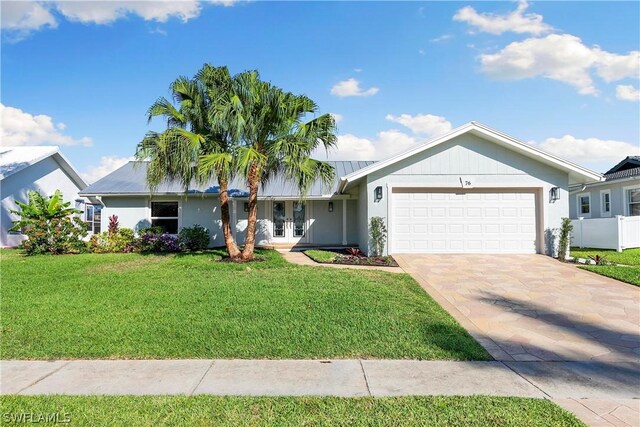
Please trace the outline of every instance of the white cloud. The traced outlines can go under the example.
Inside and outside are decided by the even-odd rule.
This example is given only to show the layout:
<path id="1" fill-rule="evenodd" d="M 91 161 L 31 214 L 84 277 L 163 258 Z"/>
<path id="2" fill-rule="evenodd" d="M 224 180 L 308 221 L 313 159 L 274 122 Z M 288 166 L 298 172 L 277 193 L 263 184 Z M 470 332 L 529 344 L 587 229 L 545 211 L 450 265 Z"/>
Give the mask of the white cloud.
<path id="1" fill-rule="evenodd" d="M 91 138 L 85 136 L 78 140 L 61 132 L 67 127 L 64 123 L 54 124 L 53 120 L 50 116 L 44 115 L 32 115 L 23 111 L 20 109 L 0 104 L 0 131 L 3 145 L 25 146 L 42 145 L 79 145 L 90 146 L 92 142 Z"/>
<path id="2" fill-rule="evenodd" d="M 99 165 L 95 166 L 89 166 L 85 172 L 81 173 L 82 178 L 88 183 L 93 183 L 132 160 L 134 160 L 134 157 L 102 156 Z"/>
<path id="3" fill-rule="evenodd" d="M 588 163 L 603 162 L 614 163 L 629 155 L 640 155 L 640 147 L 626 142 L 614 140 L 606 140 L 595 138 L 577 138 L 571 135 L 565 135 L 559 138 L 548 138 L 539 145 L 540 148 L 564 159 L 579 163 Z"/>
<path id="4" fill-rule="evenodd" d="M 221 5 L 226 7 L 234 5 L 238 0 L 190 0 L 168 1 L 144 0 L 124 1 L 113 0 L 109 1 L 10 1 L 1 3 L 1 29 L 13 40 L 22 40 L 31 33 L 48 27 L 53 28 L 57 27 L 58 22 L 51 10 L 55 10 L 60 16 L 70 21 L 88 24 L 108 24 L 130 15 L 135 15 L 147 21 L 164 22 L 173 17 L 177 18 L 184 22 L 199 16 L 203 4 Z"/>
<path id="5" fill-rule="evenodd" d="M 379 160 L 387 158 L 418 144 L 418 140 L 411 136 L 397 130 L 387 130 L 378 133 L 375 139 L 362 138 L 351 134 L 339 135 L 336 148 L 331 150 L 328 154 L 322 149 L 315 152 L 314 157 L 319 159 L 338 160 Z"/>
<path id="6" fill-rule="evenodd" d="M 39 3 L 26 1 L 0 2 L 0 28 L 9 32 L 13 41 L 18 41 L 28 36 L 31 32 L 40 30 L 46 28 L 53 28 L 57 27 L 57 21 L 48 8 Z"/>
<path id="7" fill-rule="evenodd" d="M 429 114 L 418 114 L 414 116 L 407 114 L 402 114 L 398 116 L 387 114 L 386 119 L 400 124 L 410 129 L 413 133 L 428 136 L 435 136 L 449 132 L 452 128 L 452 124 L 443 117 Z"/>
<path id="8" fill-rule="evenodd" d="M 640 78 L 640 51 L 632 51 L 625 55 L 620 55 L 604 51 L 596 46 L 593 50 L 597 58 L 596 65 L 597 74 L 607 82 L 615 81 L 630 77 Z"/>
<path id="9" fill-rule="evenodd" d="M 501 15 L 490 13 L 478 13 L 472 6 L 467 6 L 457 11 L 453 18 L 453 21 L 464 22 L 471 26 L 474 30 L 499 35 L 508 32 L 512 32 L 521 34 L 526 33 L 535 35 L 539 35 L 550 32 L 554 29 L 543 21 L 542 15 L 531 13 L 525 13 L 529 5 L 526 1 L 521 0 L 518 4 L 516 10 L 505 15 Z"/>
<path id="10" fill-rule="evenodd" d="M 552 34 L 542 38 L 530 38 L 520 42 L 511 43 L 497 53 L 480 55 L 480 60 L 483 72 L 492 77 L 500 79 L 511 79 L 518 80 L 540 76 L 563 82 L 576 88 L 580 94 L 598 94 L 592 77 L 593 71 L 606 81 L 612 81 L 630 77 L 637 77 L 640 69 L 640 52 L 634 51 L 624 55 L 615 54 L 601 50 L 598 46 L 590 47 L 584 45 L 581 39 L 575 36 L 567 34 L 560 35 Z"/>
<path id="11" fill-rule="evenodd" d="M 360 82 L 354 78 L 350 78 L 350 79 L 336 83 L 331 89 L 331 94 L 340 97 L 349 97 L 358 96 L 363 97 L 375 95 L 380 89 L 376 87 L 371 87 L 365 90 L 360 87 Z"/>
<path id="12" fill-rule="evenodd" d="M 183 0 L 181 1 L 102 1 L 96 2 L 74 1 L 62 1 L 56 2 L 56 9 L 69 20 L 83 23 L 102 24 L 107 24 L 131 14 L 137 15 L 146 20 L 150 21 L 165 22 L 171 17 L 176 17 L 185 22 L 198 16 L 200 12 L 200 2 L 195 0 Z"/>
<path id="13" fill-rule="evenodd" d="M 632 101 L 640 101 L 640 90 L 636 89 L 633 85 L 618 85 L 616 88 L 616 98 L 621 100 Z"/>
<path id="14" fill-rule="evenodd" d="M 437 43 L 445 41 L 450 39 L 453 38 L 453 35 L 449 34 L 444 34 L 430 40 L 430 42 L 435 43 Z"/>
<path id="15" fill-rule="evenodd" d="M 335 123 L 339 123 L 339 122 L 343 121 L 343 115 L 336 113 L 329 113 L 333 116 Z"/>

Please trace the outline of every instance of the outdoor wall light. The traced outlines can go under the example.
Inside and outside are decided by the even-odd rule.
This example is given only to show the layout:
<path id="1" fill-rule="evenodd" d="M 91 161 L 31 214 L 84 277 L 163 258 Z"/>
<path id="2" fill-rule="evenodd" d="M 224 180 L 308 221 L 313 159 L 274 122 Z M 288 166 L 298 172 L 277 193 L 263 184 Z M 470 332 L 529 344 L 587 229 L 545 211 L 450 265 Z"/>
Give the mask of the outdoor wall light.
<path id="1" fill-rule="evenodd" d="M 329 212 L 333 212 L 334 208 L 334 206 L 333 202 L 329 202 L 328 205 L 328 210 Z"/>
<path id="2" fill-rule="evenodd" d="M 560 191 L 559 187 L 552 187 L 550 190 L 550 195 L 549 197 L 551 202 L 554 202 L 560 199 Z"/>
<path id="3" fill-rule="evenodd" d="M 376 202 L 380 201 L 382 199 L 383 195 L 383 191 L 382 186 L 377 186 L 374 191 L 374 198 Z"/>
<path id="4" fill-rule="evenodd" d="M 249 212 L 249 204 L 248 202 L 244 202 L 244 212 Z"/>

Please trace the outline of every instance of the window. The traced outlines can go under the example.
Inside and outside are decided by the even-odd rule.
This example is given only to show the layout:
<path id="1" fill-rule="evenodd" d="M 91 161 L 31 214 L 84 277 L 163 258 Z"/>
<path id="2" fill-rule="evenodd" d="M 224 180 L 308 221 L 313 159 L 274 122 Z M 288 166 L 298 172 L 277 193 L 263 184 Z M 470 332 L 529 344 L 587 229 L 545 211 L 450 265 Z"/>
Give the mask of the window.
<path id="1" fill-rule="evenodd" d="M 611 198 L 610 191 L 608 190 L 603 190 L 605 191 L 601 191 L 601 216 L 610 216 L 611 214 Z"/>
<path id="2" fill-rule="evenodd" d="M 179 214 L 178 216 L 179 209 L 178 202 L 151 202 L 151 225 L 154 227 L 161 227 L 166 233 L 177 234 L 179 225 L 178 224 Z"/>
<path id="3" fill-rule="evenodd" d="M 101 213 L 102 205 L 97 205 L 85 204 L 85 222 L 87 225 L 87 231 L 90 233 L 96 234 L 101 232 Z"/>
<path id="4" fill-rule="evenodd" d="M 584 194 L 580 194 L 577 196 L 578 200 L 578 214 L 581 215 L 585 215 L 589 216 L 591 212 L 590 211 L 590 194 L 586 193 Z"/>
<path id="5" fill-rule="evenodd" d="M 628 216 L 640 216 L 640 188 L 634 188 L 627 190 Z"/>

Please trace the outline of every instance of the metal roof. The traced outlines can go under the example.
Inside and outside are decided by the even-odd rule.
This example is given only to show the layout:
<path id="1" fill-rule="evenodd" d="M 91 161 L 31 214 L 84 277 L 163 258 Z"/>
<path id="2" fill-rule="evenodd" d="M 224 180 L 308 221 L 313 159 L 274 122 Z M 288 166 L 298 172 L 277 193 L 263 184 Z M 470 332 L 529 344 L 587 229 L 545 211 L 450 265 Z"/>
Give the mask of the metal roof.
<path id="1" fill-rule="evenodd" d="M 54 146 L 5 146 L 0 149 L 0 179 L 3 179 L 37 162 L 58 152 L 58 147 Z"/>
<path id="2" fill-rule="evenodd" d="M 0 149 L 0 181 L 49 157 L 53 157 L 60 167 L 80 189 L 88 187 L 84 180 L 61 152 L 57 146 L 2 146 Z"/>
<path id="3" fill-rule="evenodd" d="M 87 187 L 79 194 L 86 195 L 104 196 L 111 195 L 150 195 L 150 190 L 146 183 L 146 169 L 149 162 L 141 162 L 131 161 L 123 166 Z M 333 185 L 328 188 L 324 187 L 320 181 L 314 183 L 307 197 L 332 195 L 336 192 L 340 178 L 375 163 L 371 161 L 328 161 L 335 169 L 335 179 Z M 217 194 L 219 190 L 217 181 L 213 180 L 205 185 L 192 184 L 186 191 L 180 183 L 175 181 L 162 183 L 154 190 L 154 194 Z M 296 184 L 286 180 L 282 177 L 276 177 L 261 188 L 259 193 L 259 197 L 298 197 L 299 195 Z M 248 195 L 248 189 L 245 182 L 236 178 L 229 186 L 229 192 L 231 196 L 239 197 Z"/>
<path id="4" fill-rule="evenodd" d="M 606 182 L 627 178 L 636 177 L 636 176 L 640 177 L 640 166 L 635 168 L 622 170 L 616 172 L 610 173 L 604 175 Z"/>

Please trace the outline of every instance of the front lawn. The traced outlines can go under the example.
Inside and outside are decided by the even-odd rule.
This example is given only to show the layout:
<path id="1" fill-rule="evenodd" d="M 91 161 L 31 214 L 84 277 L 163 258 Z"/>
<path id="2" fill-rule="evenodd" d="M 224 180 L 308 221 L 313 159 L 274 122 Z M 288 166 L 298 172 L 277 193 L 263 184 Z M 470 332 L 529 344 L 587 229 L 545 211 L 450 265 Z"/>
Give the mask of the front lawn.
<path id="1" fill-rule="evenodd" d="M 408 275 L 365 270 L 330 269 L 289 264 L 276 251 L 259 251 L 265 261 L 246 264 L 218 262 L 224 251 L 212 251 L 196 254 L 154 255 L 128 254 L 93 254 L 25 257 L 13 250 L 1 250 L 1 359 L 131 358 L 396 358 L 482 360 L 491 358 L 486 351 Z"/>
<path id="2" fill-rule="evenodd" d="M 580 266 L 580 268 L 594 272 L 598 274 L 612 278 L 638 286 L 640 286 L 640 267 L 622 266 Z"/>
<path id="3" fill-rule="evenodd" d="M 622 252 L 618 252 L 614 250 L 602 249 L 580 248 L 571 248 L 570 255 L 576 258 L 580 258 L 589 259 L 590 256 L 600 255 L 606 257 L 606 260 L 612 263 L 630 265 L 640 266 L 640 248 L 627 249 Z"/>
<path id="4" fill-rule="evenodd" d="M 16 417 L 27 414 L 33 417 L 52 414 L 62 420 L 70 419 L 70 426 L 101 425 L 155 426 L 295 426 L 387 426 L 482 427 L 486 426 L 505 427 L 533 426 L 542 427 L 585 427 L 574 416 L 547 400 L 533 399 L 477 396 L 465 397 L 447 397 L 441 396 L 384 398 L 284 397 L 221 397 L 200 395 L 190 397 L 178 396 L 4 396 L 0 398 L 4 420 L 9 425 L 12 416 Z M 54 425 L 54 423 L 38 423 L 38 425 Z"/>

